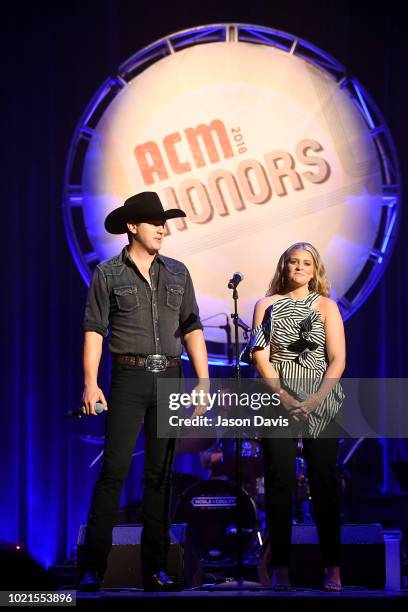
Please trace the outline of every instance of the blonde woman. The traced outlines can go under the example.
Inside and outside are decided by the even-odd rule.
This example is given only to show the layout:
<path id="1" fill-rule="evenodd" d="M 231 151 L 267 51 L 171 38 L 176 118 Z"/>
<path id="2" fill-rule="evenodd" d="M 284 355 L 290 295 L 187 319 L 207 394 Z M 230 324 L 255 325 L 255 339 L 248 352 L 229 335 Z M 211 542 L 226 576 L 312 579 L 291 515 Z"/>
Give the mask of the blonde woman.
<path id="1" fill-rule="evenodd" d="M 338 381 L 345 369 L 345 342 L 343 322 L 336 302 L 329 297 L 329 285 L 323 264 L 317 251 L 310 243 L 297 243 L 290 246 L 280 257 L 277 268 L 266 295 L 256 303 L 253 320 L 253 328 L 247 351 L 258 373 L 273 390 L 280 393 L 281 409 L 290 418 L 292 436 L 265 438 L 263 442 L 265 467 L 266 512 L 272 564 L 272 587 L 276 590 L 290 590 L 289 569 L 292 517 L 292 498 L 295 482 L 297 436 L 303 431 L 303 450 L 307 460 L 309 481 L 325 571 L 323 581 L 324 589 L 328 591 L 341 591 L 340 563 L 340 518 L 338 505 L 336 476 L 337 438 L 331 434 L 334 418 L 345 396 Z"/>

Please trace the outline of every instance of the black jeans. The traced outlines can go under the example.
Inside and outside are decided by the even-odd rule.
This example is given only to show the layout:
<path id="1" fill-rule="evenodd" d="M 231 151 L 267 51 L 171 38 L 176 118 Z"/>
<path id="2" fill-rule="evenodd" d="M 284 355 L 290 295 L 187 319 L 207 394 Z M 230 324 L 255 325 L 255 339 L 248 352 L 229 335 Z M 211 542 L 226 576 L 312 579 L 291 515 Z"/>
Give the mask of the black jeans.
<path id="1" fill-rule="evenodd" d="M 172 470 L 174 459 L 175 439 L 157 438 L 157 380 L 161 377 L 179 379 L 181 384 L 182 371 L 180 367 L 174 367 L 158 373 L 146 371 L 144 367 L 116 364 L 112 370 L 112 379 L 106 415 L 105 440 L 103 464 L 94 488 L 87 521 L 86 539 L 79 561 L 79 569 L 81 573 L 88 569 L 96 569 L 102 576 L 106 569 L 107 560 L 112 544 L 112 531 L 119 506 L 122 488 L 128 473 L 136 441 L 143 423 L 145 436 L 144 459 L 143 525 L 141 544 L 142 571 L 145 576 L 165 568 L 169 543 L 169 531 L 170 525 L 169 514 Z M 164 418 L 168 413 L 168 405 L 162 407 Z"/>
<path id="2" fill-rule="evenodd" d="M 292 503 L 296 480 L 296 462 L 297 438 L 263 438 L 263 446 L 265 469 L 265 490 L 266 516 L 270 546 L 272 566 L 289 565 L 291 540 L 293 506 Z M 314 516 L 319 537 L 324 567 L 341 565 L 340 522 L 340 513 L 336 472 L 336 461 L 338 449 L 338 437 L 314 438 L 303 438 L 303 450 L 307 465 L 307 473 L 312 496 Z"/>

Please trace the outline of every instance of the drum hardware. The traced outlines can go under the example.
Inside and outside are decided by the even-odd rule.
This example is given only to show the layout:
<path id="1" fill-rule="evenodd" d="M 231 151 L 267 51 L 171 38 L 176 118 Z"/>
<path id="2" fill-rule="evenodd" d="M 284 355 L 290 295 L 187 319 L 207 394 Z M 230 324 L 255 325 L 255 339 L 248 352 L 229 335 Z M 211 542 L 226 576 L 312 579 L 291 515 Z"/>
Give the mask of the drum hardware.
<path id="1" fill-rule="evenodd" d="M 187 488 L 181 495 L 176 505 L 174 521 L 188 523 L 193 533 L 203 562 L 212 565 L 228 564 L 235 561 L 237 538 L 237 531 L 236 510 L 237 506 L 236 485 L 232 480 L 211 479 L 206 481 L 199 482 Z M 248 551 L 257 537 L 257 530 L 258 524 L 256 507 L 254 501 L 245 490 L 241 490 L 241 500 L 243 512 L 242 521 L 243 550 Z"/>

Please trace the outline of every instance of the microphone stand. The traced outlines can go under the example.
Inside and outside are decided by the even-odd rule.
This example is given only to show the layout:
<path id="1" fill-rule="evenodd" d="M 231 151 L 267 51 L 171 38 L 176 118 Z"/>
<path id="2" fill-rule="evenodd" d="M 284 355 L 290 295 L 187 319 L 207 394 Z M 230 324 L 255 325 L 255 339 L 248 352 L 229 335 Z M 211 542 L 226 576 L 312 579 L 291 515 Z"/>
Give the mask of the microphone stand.
<path id="1" fill-rule="evenodd" d="M 236 575 L 235 580 L 225 582 L 219 584 L 214 587 L 215 590 L 245 590 L 252 589 L 256 590 L 264 588 L 260 583 L 245 581 L 243 575 L 243 554 L 242 519 L 242 490 L 241 486 L 242 478 L 241 465 L 242 443 L 241 438 L 238 434 L 235 439 L 235 446 L 236 452 L 235 456 L 236 464 L 236 512 L 237 520 Z M 238 316 L 238 301 L 239 297 L 235 283 L 232 288 L 233 292 L 232 296 L 234 301 L 234 312 L 231 316 L 234 325 L 235 345 L 235 376 L 237 383 L 237 393 L 240 393 L 241 372 L 240 361 L 239 338 L 239 328 L 242 328 L 246 334 L 249 329 Z"/>
<path id="2" fill-rule="evenodd" d="M 233 363 L 233 349 L 231 335 L 231 326 L 229 320 L 228 315 L 226 315 L 226 323 L 224 327 L 227 335 L 227 351 L 229 365 Z"/>

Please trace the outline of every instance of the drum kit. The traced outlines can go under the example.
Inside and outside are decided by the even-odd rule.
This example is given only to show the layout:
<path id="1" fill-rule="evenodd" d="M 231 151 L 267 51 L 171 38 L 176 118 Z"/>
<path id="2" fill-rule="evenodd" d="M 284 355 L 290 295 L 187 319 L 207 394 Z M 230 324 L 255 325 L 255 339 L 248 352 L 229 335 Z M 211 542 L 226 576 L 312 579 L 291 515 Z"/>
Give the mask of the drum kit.
<path id="1" fill-rule="evenodd" d="M 221 440 L 214 445 L 213 440 L 205 439 L 197 440 L 195 447 L 193 440 L 179 440 L 179 452 L 199 452 L 204 467 L 209 467 L 211 471 L 208 479 L 185 484 L 185 488 L 176 495 L 175 511 L 173 519 L 175 523 L 188 523 L 196 540 L 204 566 L 214 570 L 217 566 L 233 564 L 235 560 L 236 548 L 236 489 L 235 440 L 230 438 Z M 242 503 L 244 560 L 246 564 L 259 563 L 258 570 L 259 576 L 261 572 L 260 566 L 267 546 L 265 510 L 265 492 L 262 445 L 260 438 L 244 438 L 241 445 Z M 298 438 L 296 460 L 296 484 L 293 499 L 293 524 L 313 524 L 312 507 L 312 500 L 307 471 L 307 463 L 303 454 L 302 438 Z M 337 466 L 337 481 L 341 499 L 345 499 L 345 494 L 350 487 L 351 475 L 347 469 L 347 463 L 365 438 L 353 439 L 340 438 Z"/>
<path id="2" fill-rule="evenodd" d="M 179 452 L 199 452 L 204 467 L 209 467 L 211 471 L 208 480 L 198 480 L 177 494 L 173 519 L 174 523 L 187 523 L 190 527 L 201 555 L 202 563 L 209 568 L 233 564 L 235 560 L 236 550 L 236 525 L 235 440 L 228 438 L 221 440 L 214 445 L 213 440 L 205 439 L 198 440 L 196 449 L 192 440 L 179 441 Z M 241 445 L 241 469 L 242 479 L 241 502 L 244 562 L 250 563 L 259 557 L 266 528 L 265 515 L 263 463 L 262 444 L 259 438 L 244 438 Z M 302 447 L 299 443 L 296 461 L 296 489 L 293 501 L 293 514 L 295 523 L 313 523 L 310 508 L 310 491 L 307 476 L 306 463 L 302 455 Z"/>

